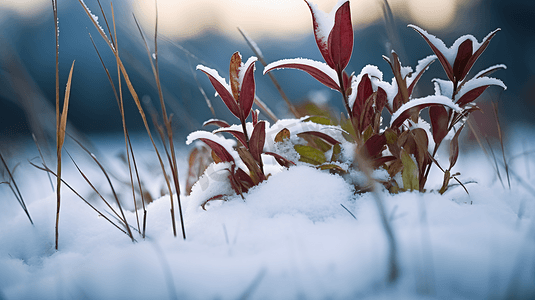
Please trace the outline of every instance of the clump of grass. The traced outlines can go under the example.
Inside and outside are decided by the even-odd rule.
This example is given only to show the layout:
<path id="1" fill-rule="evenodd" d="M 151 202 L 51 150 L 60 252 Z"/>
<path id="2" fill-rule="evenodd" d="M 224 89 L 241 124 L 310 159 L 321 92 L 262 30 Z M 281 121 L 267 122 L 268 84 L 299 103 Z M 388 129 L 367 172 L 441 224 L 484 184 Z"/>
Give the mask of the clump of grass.
<path id="1" fill-rule="evenodd" d="M 141 117 L 148 135 L 154 148 L 168 188 L 171 204 L 171 218 L 174 236 L 177 235 L 174 213 L 174 199 L 172 190 L 162 157 L 156 145 L 150 130 L 147 119 L 139 98 L 130 80 L 127 72 L 121 59 L 117 48 L 112 35 L 108 38 L 104 31 L 83 1 L 79 0 L 79 2 L 101 36 L 108 45 L 114 54 L 116 60 L 118 71 L 125 81 L 129 91 L 133 98 Z M 180 199 L 180 190 L 176 157 L 173 140 L 172 126 L 171 119 L 166 113 L 162 90 L 160 83 L 158 66 L 157 61 L 157 24 L 155 30 L 155 62 L 153 63 L 151 58 L 151 64 L 154 76 L 157 83 L 161 106 L 164 119 L 164 126 L 169 150 L 165 148 L 178 201 L 183 238 L 186 238 Z M 112 15 L 114 20 L 113 6 L 112 4 Z M 101 10 L 105 20 L 106 18 L 103 10 Z M 156 13 L 156 24 L 158 23 Z M 149 52 L 149 60 L 150 58 L 150 50 Z M 167 142 L 163 140 L 164 144 Z"/>

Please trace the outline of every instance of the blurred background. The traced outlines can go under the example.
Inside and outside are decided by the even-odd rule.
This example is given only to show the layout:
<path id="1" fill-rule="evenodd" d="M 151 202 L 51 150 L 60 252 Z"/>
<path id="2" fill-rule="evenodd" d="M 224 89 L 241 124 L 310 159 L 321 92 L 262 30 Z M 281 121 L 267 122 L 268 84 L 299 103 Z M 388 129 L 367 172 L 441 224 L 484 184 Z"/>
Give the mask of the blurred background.
<path id="1" fill-rule="evenodd" d="M 231 122 L 235 121 L 220 99 L 214 97 L 214 91 L 205 75 L 194 69 L 198 63 L 216 69 L 224 77 L 228 77 L 228 62 L 233 52 L 240 51 L 245 59 L 254 54 L 236 29 L 241 28 L 257 43 L 268 63 L 283 58 L 303 57 L 322 60 L 313 38 L 311 17 L 307 5 L 301 0 L 158 0 L 159 18 L 159 62 L 164 95 L 169 111 L 174 114 L 173 121 L 178 141 L 182 141 L 189 132 L 200 129 L 203 121 L 214 117 L 201 91 L 205 91 L 214 108 L 215 116 Z M 382 0 L 352 0 L 351 6 L 355 35 L 354 55 L 346 71 L 358 73 L 367 63 L 379 66 L 388 82 L 392 76 L 388 65 L 380 56 L 388 53 L 391 46 L 401 55 L 402 63 L 414 67 L 419 60 L 433 53 L 420 36 L 406 25 L 412 22 L 439 37 L 449 46 L 461 35 L 472 34 L 480 41 L 495 28 L 502 28 L 474 67 L 472 73 L 496 64 L 506 64 L 509 68 L 492 75 L 503 80 L 508 87 L 506 91 L 491 87 L 478 102 L 488 116 L 492 116 L 490 101 L 498 102 L 500 116 L 508 127 L 534 123 L 535 102 L 533 97 L 535 90 L 535 2 L 531 0 L 389 0 L 395 24 L 385 23 Z M 53 12 L 50 0 L 1 0 L 0 5 L 0 139 L 3 144 L 26 138 L 33 132 L 42 140 L 53 140 L 55 129 L 55 48 Z M 122 125 L 117 103 L 105 72 L 90 39 L 91 34 L 106 66 L 116 81 L 117 73 L 113 54 L 95 29 L 78 0 L 58 0 L 60 39 L 60 87 L 62 99 L 71 63 L 75 61 L 69 113 L 69 131 L 77 131 L 85 135 L 122 132 Z M 150 48 L 154 49 L 155 4 L 153 0 L 113 0 L 120 54 L 136 90 L 146 106 L 159 107 L 156 87 L 143 41 L 133 19 L 134 14 L 146 35 Z M 324 99 L 342 111 L 343 107 L 339 95 L 318 83 L 308 75 L 296 70 L 273 71 L 292 103 L 298 104 L 311 97 Z M 258 62 L 256 73 L 258 96 L 281 118 L 290 116 L 286 105 L 269 79 L 261 75 L 263 68 Z M 127 123 L 130 132 L 143 130 L 141 119 L 128 91 L 124 89 Z M 435 62 L 422 80 L 417 93 L 424 95 L 433 94 L 432 78 L 446 78 L 439 64 Z M 97 0 L 84 0 L 90 10 L 99 17 L 100 25 L 106 27 Z M 315 0 L 320 8 L 329 12 L 337 0 Z M 110 0 L 101 0 L 101 4 L 111 26 Z M 393 42 L 387 32 L 390 25 L 397 40 Z"/>

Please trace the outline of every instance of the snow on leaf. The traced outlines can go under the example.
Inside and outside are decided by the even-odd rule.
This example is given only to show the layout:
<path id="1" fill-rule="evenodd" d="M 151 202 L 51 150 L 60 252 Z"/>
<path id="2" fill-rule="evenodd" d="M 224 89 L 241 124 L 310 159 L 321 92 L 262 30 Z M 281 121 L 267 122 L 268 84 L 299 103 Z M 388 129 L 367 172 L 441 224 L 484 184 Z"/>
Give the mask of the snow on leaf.
<path id="1" fill-rule="evenodd" d="M 404 104 L 392 115 L 390 127 L 394 128 L 400 126 L 410 115 L 412 109 L 422 110 L 420 109 L 434 105 L 441 105 L 449 107 L 458 112 L 462 111 L 458 105 L 454 103 L 448 98 L 444 96 L 431 95 L 423 98 L 414 99 Z"/>
<path id="2" fill-rule="evenodd" d="M 349 1 L 347 1 L 336 10 L 334 26 L 328 38 L 329 52 L 335 66 L 334 68 L 339 72 L 345 69 L 350 60 L 353 48 L 353 32 Z"/>
<path id="3" fill-rule="evenodd" d="M 502 87 L 505 91 L 507 89 L 506 85 L 500 80 L 495 78 L 487 77 L 481 77 L 477 78 L 474 78 L 464 83 L 455 97 L 456 102 L 461 106 L 467 103 L 471 102 L 476 99 L 466 100 L 461 101 L 461 98 L 470 92 L 476 89 L 486 86 L 494 85 Z"/>
<path id="4" fill-rule="evenodd" d="M 328 42 L 329 36 L 335 24 L 335 15 L 339 8 L 350 0 L 339 0 L 338 2 L 328 14 L 319 9 L 317 5 L 308 0 L 305 0 L 312 14 L 313 22 L 314 33 L 317 45 L 324 59 L 328 65 L 332 68 L 334 68 L 334 63 L 329 52 L 329 44 Z"/>
<path id="5" fill-rule="evenodd" d="M 240 102 L 239 104 L 243 119 L 244 121 L 249 115 L 254 102 L 255 92 L 255 81 L 254 77 L 255 63 L 257 59 L 256 57 L 250 57 L 245 64 L 240 67 L 239 76 L 238 80 L 240 85 Z"/>
<path id="6" fill-rule="evenodd" d="M 303 58 L 297 58 L 293 59 L 285 59 L 281 60 L 268 64 L 265 68 L 263 73 L 264 75 L 269 72 L 275 69 L 280 69 L 289 68 L 298 69 L 306 72 L 312 76 L 323 84 L 330 88 L 338 91 L 340 89 L 338 77 L 336 71 L 330 67 L 326 64 L 321 62 Z"/>
<path id="7" fill-rule="evenodd" d="M 226 122 L 226 121 L 218 119 L 210 119 L 206 121 L 205 121 L 202 126 L 204 127 L 205 126 L 214 125 L 219 127 L 223 127 L 223 128 L 231 126 Z"/>
<path id="8" fill-rule="evenodd" d="M 498 70 L 503 69 L 507 69 L 507 66 L 503 64 L 499 64 L 492 66 L 477 73 L 474 77 L 475 78 L 477 78 L 487 76 Z"/>
<path id="9" fill-rule="evenodd" d="M 202 65 L 197 65 L 196 69 L 200 70 L 206 74 L 209 78 L 209 79 L 217 93 L 215 94 L 219 95 L 225 104 L 229 109 L 236 117 L 240 118 L 240 111 L 238 106 L 232 94 L 232 91 L 230 85 L 226 83 L 225 79 L 220 76 L 216 70 L 206 67 Z"/>
<path id="10" fill-rule="evenodd" d="M 214 133 L 201 130 L 197 131 L 195 131 L 191 133 L 187 136 L 186 143 L 186 145 L 189 145 L 194 141 L 198 139 L 208 139 L 213 141 L 224 147 L 226 151 L 236 156 L 237 156 L 237 154 L 233 148 L 236 144 L 237 143 L 233 140 L 229 139 L 225 139 L 224 137 L 214 134 Z"/>

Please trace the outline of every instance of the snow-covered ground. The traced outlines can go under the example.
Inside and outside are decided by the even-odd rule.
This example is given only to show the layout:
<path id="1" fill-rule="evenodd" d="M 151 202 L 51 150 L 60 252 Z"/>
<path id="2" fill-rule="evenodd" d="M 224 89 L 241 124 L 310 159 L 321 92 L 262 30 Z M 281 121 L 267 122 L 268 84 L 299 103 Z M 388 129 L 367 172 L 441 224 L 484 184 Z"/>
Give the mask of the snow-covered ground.
<path id="1" fill-rule="evenodd" d="M 0 299 L 435 299 L 535 299 L 535 289 L 535 153 L 515 156 L 523 152 L 535 150 L 534 129 L 518 129 L 510 134 L 507 150 L 511 171 L 511 190 L 503 176 L 505 188 L 500 182 L 492 165 L 479 148 L 462 154 L 455 170 L 462 172 L 461 179 L 478 181 L 467 185 L 469 196 L 459 186 L 442 195 L 434 192 L 391 195 L 381 190 L 379 195 L 385 206 L 394 232 L 400 276 L 394 284 L 387 284 L 389 247 L 372 193 L 355 195 L 353 188 L 340 177 L 304 166 L 297 166 L 276 174 L 247 194 L 245 200 L 235 197 L 224 203 L 213 203 L 206 212 L 198 206 L 202 192 L 194 192 L 190 197 L 182 196 L 187 240 L 173 237 L 168 195 L 157 199 L 147 207 L 147 237 L 144 241 L 137 233 L 135 244 L 64 187 L 60 221 L 60 251 L 54 250 L 54 231 L 56 199 L 45 174 L 27 165 L 26 160 L 38 155 L 31 150 L 16 171 L 16 177 L 35 225 L 32 226 L 6 185 L 0 186 L 2 198 L 0 205 Z M 140 166 L 158 168 L 149 144 L 138 145 Z M 86 196 L 90 192 L 76 170 L 68 167 L 64 178 Z M 110 140 L 101 139 L 96 145 L 107 155 L 121 151 L 121 137 Z M 88 159 L 78 158 L 77 162 L 97 181 L 105 181 Z M 145 182 L 154 180 L 153 194 L 159 193 L 162 178 L 152 177 L 146 172 Z M 135 212 L 126 211 L 128 222 L 135 227 Z M 186 156 L 182 154 L 180 164 L 185 174 Z M 109 155 L 110 166 L 121 165 Z M 440 186 L 440 174 L 434 180 Z M 65 165 L 71 164 L 65 156 Z"/>

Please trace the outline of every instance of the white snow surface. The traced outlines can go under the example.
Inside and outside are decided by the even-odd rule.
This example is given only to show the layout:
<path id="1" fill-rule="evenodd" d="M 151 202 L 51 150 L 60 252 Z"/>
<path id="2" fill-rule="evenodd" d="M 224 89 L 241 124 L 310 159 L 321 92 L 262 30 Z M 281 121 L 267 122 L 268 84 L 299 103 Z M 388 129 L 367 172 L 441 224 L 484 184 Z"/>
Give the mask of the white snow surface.
<path id="1" fill-rule="evenodd" d="M 178 212 L 175 205 L 179 238 L 172 237 L 169 196 L 163 196 L 147 206 L 147 239 L 135 233 L 136 243 L 107 222 L 63 186 L 63 193 L 60 222 L 59 251 L 54 251 L 54 230 L 56 199 L 45 174 L 28 165 L 25 159 L 38 156 L 33 147 L 23 148 L 13 160 L 23 162 L 14 173 L 35 225 L 32 226 L 6 185 L 0 185 L 0 295 L 1 299 L 315 299 L 533 299 L 535 295 L 535 198 L 533 183 L 535 173 L 534 140 L 524 138 L 535 133 L 534 127 L 508 133 L 507 147 L 511 177 L 511 189 L 500 184 L 493 167 L 480 150 L 462 151 L 454 171 L 461 171 L 461 181 L 474 180 L 478 183 L 467 184 L 470 196 L 457 186 L 442 196 L 431 190 L 440 188 L 442 176 L 435 167 L 431 172 L 428 192 L 392 194 L 379 191 L 395 236 L 400 278 L 393 284 L 387 284 L 388 246 L 373 195 L 369 193 L 355 194 L 353 187 L 339 176 L 305 166 L 296 166 L 272 175 L 268 180 L 248 192 L 243 200 L 238 196 L 215 202 L 204 211 L 198 205 L 205 200 L 203 190 L 230 192 L 223 179 L 197 184 L 190 196 L 181 196 L 187 240 L 181 239 Z M 92 193 L 78 174 L 65 164 L 64 178 L 86 197 Z M 143 161 L 158 164 L 146 138 L 141 145 L 133 138 L 138 154 L 139 166 Z M 118 152 L 124 139 L 117 137 L 111 140 L 99 139 L 94 142 L 103 154 Z M 146 184 L 158 187 L 163 183 L 161 178 L 142 172 Z M 184 174 L 188 149 L 181 149 L 179 167 Z M 123 174 L 124 165 L 110 157 L 114 171 Z M 77 159 L 78 163 L 92 175 L 90 160 Z M 127 210 L 126 218 L 135 227 L 135 213 Z M 105 206 L 95 197 L 87 198 L 102 210 Z M 128 188 L 121 197 L 128 201 Z M 225 168 L 221 163 L 215 173 Z M 354 219 L 341 205 L 355 215 Z"/>

